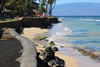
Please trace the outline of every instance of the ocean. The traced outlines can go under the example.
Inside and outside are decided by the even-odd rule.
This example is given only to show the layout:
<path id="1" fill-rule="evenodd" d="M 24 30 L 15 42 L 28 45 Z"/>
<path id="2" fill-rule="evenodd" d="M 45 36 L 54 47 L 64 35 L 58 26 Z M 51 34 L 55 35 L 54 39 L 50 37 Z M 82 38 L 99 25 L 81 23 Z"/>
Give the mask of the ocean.
<path id="1" fill-rule="evenodd" d="M 51 36 L 49 39 L 50 40 L 55 42 L 57 46 L 64 46 L 69 47 L 67 46 L 71 47 L 86 48 L 93 50 L 100 51 L 100 17 L 95 17 L 97 16 L 93 17 L 87 17 L 89 16 L 85 17 L 87 16 L 81 17 L 60 17 L 62 16 L 58 17 L 58 18 L 62 18 L 65 20 L 63 20 L 59 23 L 58 24 L 54 24 L 53 28 L 49 30 L 49 32 Z"/>

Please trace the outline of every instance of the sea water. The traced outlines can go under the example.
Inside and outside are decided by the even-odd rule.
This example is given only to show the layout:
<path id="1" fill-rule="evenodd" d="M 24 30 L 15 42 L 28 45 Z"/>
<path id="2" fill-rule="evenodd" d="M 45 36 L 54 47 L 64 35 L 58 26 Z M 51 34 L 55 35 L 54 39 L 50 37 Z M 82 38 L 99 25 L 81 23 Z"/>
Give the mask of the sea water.
<path id="1" fill-rule="evenodd" d="M 70 46 L 79 47 L 86 48 L 94 50 L 100 51 L 100 17 L 90 17 L 87 16 L 83 17 L 59 17 L 57 18 L 61 18 L 65 19 L 60 22 L 62 23 L 54 24 L 54 25 L 52 29 L 50 29 L 49 33 L 51 34 L 51 38 L 50 36 L 49 40 L 54 41 L 57 45 L 61 46 L 60 45 L 66 46 Z"/>

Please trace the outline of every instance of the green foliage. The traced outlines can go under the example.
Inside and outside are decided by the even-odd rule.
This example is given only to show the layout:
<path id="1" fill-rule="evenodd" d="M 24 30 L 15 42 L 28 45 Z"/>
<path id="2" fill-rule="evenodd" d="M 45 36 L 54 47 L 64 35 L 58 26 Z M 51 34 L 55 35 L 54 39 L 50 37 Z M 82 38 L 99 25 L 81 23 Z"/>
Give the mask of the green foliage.
<path id="1" fill-rule="evenodd" d="M 18 18 L 13 18 L 15 19 L 10 19 L 0 20 L 0 23 L 10 22 L 14 21 L 18 21 L 20 19 Z"/>
<path id="2" fill-rule="evenodd" d="M 29 1 L 31 0 L 24 0 L 26 1 L 20 0 L 8 0 L 5 4 L 5 6 L 7 10 L 11 10 L 12 12 L 12 14 L 23 14 L 24 16 L 25 12 L 31 11 L 32 13 L 33 7 L 32 2 Z"/>
<path id="3" fill-rule="evenodd" d="M 45 36 L 40 36 L 36 39 L 41 40 L 42 40 L 48 37 Z"/>
<path id="4" fill-rule="evenodd" d="M 41 13 L 46 12 L 46 3 L 47 5 L 46 0 L 39 0 L 40 2 L 40 11 L 43 12 Z"/>
<path id="5" fill-rule="evenodd" d="M 49 16 L 52 16 L 52 9 L 54 8 L 56 1 L 57 0 L 39 0 L 40 5 L 40 9 L 42 13 L 46 12 L 44 13 L 49 13 Z"/>
<path id="6" fill-rule="evenodd" d="M 49 44 L 51 47 L 55 46 L 55 44 L 52 40 Z"/>
<path id="7" fill-rule="evenodd" d="M 47 17 L 50 19 L 55 18 L 58 18 L 56 16 Z"/>
<path id="8" fill-rule="evenodd" d="M 50 4 L 53 4 L 56 0 L 48 0 L 49 5 Z"/>

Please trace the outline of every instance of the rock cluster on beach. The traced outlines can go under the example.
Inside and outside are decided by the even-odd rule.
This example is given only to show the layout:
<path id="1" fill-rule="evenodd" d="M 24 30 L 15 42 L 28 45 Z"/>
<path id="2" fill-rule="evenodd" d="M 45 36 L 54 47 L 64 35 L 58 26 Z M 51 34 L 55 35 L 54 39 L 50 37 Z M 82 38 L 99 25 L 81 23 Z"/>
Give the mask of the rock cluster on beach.
<path id="1" fill-rule="evenodd" d="M 88 56 L 92 59 L 96 59 L 96 60 L 100 61 L 100 52 L 94 50 L 86 49 L 78 48 L 78 51 L 82 54 L 86 56 Z"/>
<path id="2" fill-rule="evenodd" d="M 55 45 L 54 41 L 52 41 L 50 42 L 49 43 L 47 47 L 46 45 L 44 48 L 44 50 L 40 50 L 40 57 L 42 58 L 43 62 L 49 63 L 47 64 L 51 67 L 65 67 L 65 63 L 64 59 L 62 59 L 57 56 L 55 56 L 55 53 L 59 51 L 57 47 L 54 47 Z M 37 36 L 35 40 L 39 41 L 39 44 L 42 40 L 43 41 L 47 42 L 49 41 L 45 41 L 47 40 L 44 38 L 48 38 L 45 36 L 38 36 L 38 38 Z M 37 44 L 37 46 L 38 46 L 38 45 Z M 42 44 L 42 46 L 43 46 L 43 45 Z"/>
<path id="3" fill-rule="evenodd" d="M 53 48 L 51 47 L 46 47 L 48 48 L 44 48 L 46 49 L 39 54 L 42 56 L 44 62 L 49 63 L 47 64 L 51 67 L 64 67 L 65 63 L 64 60 L 59 58 L 60 57 L 55 56 L 55 51 L 56 51 L 59 50 L 55 47 Z M 55 50 L 55 49 L 56 49 L 57 50 Z"/>

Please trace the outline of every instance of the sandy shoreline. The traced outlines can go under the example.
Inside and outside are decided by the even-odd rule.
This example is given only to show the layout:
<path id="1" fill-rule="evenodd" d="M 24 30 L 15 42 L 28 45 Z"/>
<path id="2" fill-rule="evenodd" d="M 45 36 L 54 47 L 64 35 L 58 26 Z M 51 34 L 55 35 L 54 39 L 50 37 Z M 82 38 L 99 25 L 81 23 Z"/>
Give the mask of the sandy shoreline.
<path id="1" fill-rule="evenodd" d="M 47 33 L 48 31 L 48 29 L 44 29 L 36 28 L 25 28 L 23 33 L 25 33 L 21 36 L 24 36 L 28 38 L 33 41 L 33 40 L 36 36 L 36 35 L 44 33 Z M 70 56 L 68 56 L 61 52 L 56 52 L 56 56 L 57 56 L 65 61 L 66 66 L 69 67 L 78 67 L 77 63 L 77 59 L 74 58 Z M 43 44 L 36 44 L 39 46 L 36 46 L 37 50 L 37 51 L 45 49 L 43 48 Z"/>

